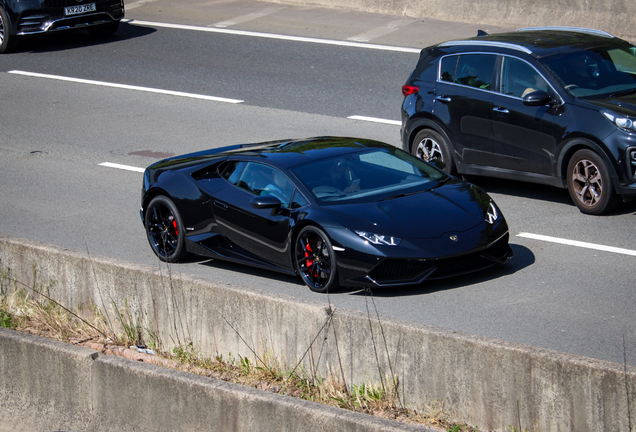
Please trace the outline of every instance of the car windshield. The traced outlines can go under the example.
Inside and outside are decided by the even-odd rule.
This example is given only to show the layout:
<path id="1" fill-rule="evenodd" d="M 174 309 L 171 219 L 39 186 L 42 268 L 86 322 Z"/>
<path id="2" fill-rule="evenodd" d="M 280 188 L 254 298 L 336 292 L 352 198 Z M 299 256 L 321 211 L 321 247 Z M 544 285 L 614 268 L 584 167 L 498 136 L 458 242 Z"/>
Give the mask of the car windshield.
<path id="1" fill-rule="evenodd" d="M 320 203 L 339 203 L 371 201 L 390 198 L 395 196 L 429 190 L 448 177 L 445 173 L 423 161 L 397 148 L 375 148 L 366 151 L 315 161 L 292 168 L 292 172 Z"/>
<path id="2" fill-rule="evenodd" d="M 636 90 L 636 47 L 626 44 L 621 46 L 601 47 L 588 50 L 583 50 L 563 56 L 546 58 L 543 63 L 552 74 L 569 93 L 577 97 L 591 97 L 632 91 Z"/>

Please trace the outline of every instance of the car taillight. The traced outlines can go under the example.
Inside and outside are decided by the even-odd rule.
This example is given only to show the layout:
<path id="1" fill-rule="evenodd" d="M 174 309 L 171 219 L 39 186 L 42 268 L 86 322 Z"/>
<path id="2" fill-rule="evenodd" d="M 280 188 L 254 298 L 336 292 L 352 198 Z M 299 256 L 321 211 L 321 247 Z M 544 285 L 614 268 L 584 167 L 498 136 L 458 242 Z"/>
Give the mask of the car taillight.
<path id="1" fill-rule="evenodd" d="M 402 92 L 403 96 L 407 96 L 415 93 L 419 91 L 419 88 L 415 86 L 405 85 L 403 85 L 402 88 Z"/>

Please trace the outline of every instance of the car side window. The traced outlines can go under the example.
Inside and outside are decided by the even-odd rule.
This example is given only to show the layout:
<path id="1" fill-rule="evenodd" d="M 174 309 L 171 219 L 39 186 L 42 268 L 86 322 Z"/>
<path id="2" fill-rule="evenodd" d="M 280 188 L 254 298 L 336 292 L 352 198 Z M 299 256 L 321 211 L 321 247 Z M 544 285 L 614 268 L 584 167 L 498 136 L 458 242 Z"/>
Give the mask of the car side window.
<path id="1" fill-rule="evenodd" d="M 240 188 L 255 195 L 272 195 L 277 197 L 281 202 L 283 207 L 289 207 L 291 197 L 294 190 L 294 186 L 288 178 L 278 170 L 270 166 L 264 164 L 252 162 L 248 162 L 241 174 L 239 179 L 236 185 Z"/>
<path id="2" fill-rule="evenodd" d="M 528 94 L 539 90 L 547 92 L 549 87 L 544 78 L 529 64 L 522 60 L 511 57 L 504 57 L 502 65 L 501 82 L 500 92 L 504 94 L 519 97 L 524 97 Z"/>
<path id="3" fill-rule="evenodd" d="M 246 165 L 246 162 L 240 162 L 234 161 L 225 164 L 221 166 L 219 172 L 222 177 L 232 184 L 237 185 L 239 179 Z"/>
<path id="4" fill-rule="evenodd" d="M 484 54 L 462 54 L 464 55 L 449 56 L 442 59 L 440 71 L 440 77 L 441 81 L 451 82 L 472 87 L 488 90 L 492 90 L 493 75 L 496 58 L 496 55 Z"/>

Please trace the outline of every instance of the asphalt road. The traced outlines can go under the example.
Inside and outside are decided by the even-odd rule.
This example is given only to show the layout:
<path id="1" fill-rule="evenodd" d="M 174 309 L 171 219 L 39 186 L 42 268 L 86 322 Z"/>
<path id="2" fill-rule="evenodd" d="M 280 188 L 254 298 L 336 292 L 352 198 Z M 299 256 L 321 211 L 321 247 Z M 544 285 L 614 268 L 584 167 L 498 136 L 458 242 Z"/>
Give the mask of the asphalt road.
<path id="1" fill-rule="evenodd" d="M 115 37 L 100 42 L 82 33 L 26 41 L 19 52 L 0 57 L 0 99 L 3 109 L 0 121 L 0 229 L 2 233 L 153 266 L 160 266 L 147 244 L 138 213 L 142 173 L 100 166 L 104 161 L 142 169 L 161 156 L 238 143 L 323 135 L 342 135 L 368 137 L 399 145 L 400 88 L 418 59 L 417 51 L 429 43 L 475 34 L 478 26 L 245 1 L 212 2 L 155 0 L 127 3 L 127 21 Z M 173 271 L 365 311 L 376 307 L 381 315 L 623 363 L 625 352 L 629 363 L 636 366 L 636 288 L 632 274 L 636 261 L 633 230 L 636 204 L 625 205 L 617 213 L 603 217 L 583 216 L 570 202 L 566 191 L 548 187 L 480 178 L 473 179 L 496 199 L 508 220 L 515 257 L 506 267 L 409 288 L 373 290 L 373 299 L 361 291 L 345 290 L 327 296 L 312 293 L 296 278 L 217 261 L 196 261 L 171 266 Z M 533 235 L 552 236 L 561 242 L 546 241 Z M 355 120 L 351 116 L 371 117 L 380 121 Z M 583 248 L 565 241 L 587 242 Z M 194 26 L 177 28 L 156 23 Z M 605 251 L 597 245 L 622 249 Z"/>

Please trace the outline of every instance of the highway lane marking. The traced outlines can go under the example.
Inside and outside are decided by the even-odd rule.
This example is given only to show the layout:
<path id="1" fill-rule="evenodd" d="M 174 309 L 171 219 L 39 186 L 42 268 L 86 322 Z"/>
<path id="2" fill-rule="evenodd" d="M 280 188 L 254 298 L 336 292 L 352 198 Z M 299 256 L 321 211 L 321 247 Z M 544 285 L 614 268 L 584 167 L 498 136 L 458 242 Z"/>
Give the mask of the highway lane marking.
<path id="1" fill-rule="evenodd" d="M 520 237 L 549 242 L 572 246 L 596 250 L 627 255 L 636 256 L 636 251 L 634 250 L 620 248 L 596 244 L 559 238 L 529 233 L 521 233 L 516 236 Z"/>
<path id="2" fill-rule="evenodd" d="M 174 96 L 191 98 L 219 102 L 236 104 L 245 102 L 242 100 L 232 99 L 205 95 L 152 88 L 122 84 L 99 81 L 83 79 L 54 75 L 29 72 L 16 70 L 12 70 L 7 73 L 32 77 L 49 79 L 93 85 L 131 90 L 155 93 Z"/>
<path id="3" fill-rule="evenodd" d="M 123 170 L 138 172 L 143 173 L 145 170 L 145 168 L 141 168 L 133 166 L 118 164 L 116 163 L 104 162 L 99 164 L 99 166 L 101 166 Z"/>
<path id="4" fill-rule="evenodd" d="M 154 2 L 156 0 L 141 0 L 131 3 L 127 3 L 125 6 L 126 11 L 130 10 L 146 5 L 146 4 Z"/>
<path id="5" fill-rule="evenodd" d="M 255 32 L 223 28 L 207 27 L 146 21 L 127 19 L 122 20 L 122 22 L 144 26 L 206 32 L 218 33 L 272 39 L 337 46 L 350 47 L 379 50 L 419 54 L 421 49 L 372 44 L 349 41 L 344 41 L 285 35 L 269 33 Z"/>
<path id="6" fill-rule="evenodd" d="M 214 27 L 223 28 L 250 21 L 261 18 L 266 16 L 280 11 L 287 8 L 286 6 L 271 6 L 259 11 L 240 16 L 234 18 L 229 20 L 216 23 L 209 26 Z"/>
<path id="7" fill-rule="evenodd" d="M 401 125 L 401 121 L 392 120 L 365 116 L 354 115 L 352 116 L 347 117 L 348 119 L 365 121 L 372 122 L 388 124 L 395 125 Z"/>

